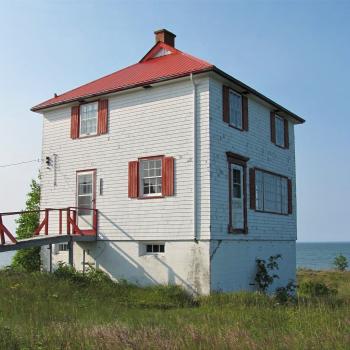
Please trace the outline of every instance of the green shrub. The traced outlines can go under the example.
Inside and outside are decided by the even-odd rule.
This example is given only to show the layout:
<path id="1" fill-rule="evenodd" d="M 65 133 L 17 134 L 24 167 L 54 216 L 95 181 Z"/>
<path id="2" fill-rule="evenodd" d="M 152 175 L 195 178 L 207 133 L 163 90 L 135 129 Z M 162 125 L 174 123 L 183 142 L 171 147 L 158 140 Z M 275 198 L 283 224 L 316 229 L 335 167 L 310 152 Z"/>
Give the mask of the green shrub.
<path id="1" fill-rule="evenodd" d="M 40 269 L 41 264 L 40 253 L 40 247 L 34 247 L 32 248 L 28 248 L 17 251 L 12 260 L 12 267 L 19 270 L 23 270 L 29 272 L 39 271 Z"/>
<path id="2" fill-rule="evenodd" d="M 57 269 L 54 270 L 53 275 L 58 278 L 67 279 L 73 279 L 77 273 L 76 269 L 72 266 L 60 261 L 59 263 L 58 261 L 58 265 Z"/>
<path id="3" fill-rule="evenodd" d="M 279 303 L 283 304 L 289 302 L 291 302 L 295 300 L 295 291 L 297 287 L 293 280 L 290 280 L 287 285 L 283 287 L 284 286 L 276 288 L 275 293 L 275 298 Z"/>
<path id="4" fill-rule="evenodd" d="M 300 296 L 316 297 L 320 297 L 333 296 L 337 294 L 337 290 L 338 289 L 327 286 L 325 283 L 321 282 L 307 281 L 308 282 L 303 282 L 299 285 L 298 292 Z"/>
<path id="5" fill-rule="evenodd" d="M 336 256 L 333 262 L 333 263 L 337 270 L 341 271 L 345 271 L 346 270 L 348 266 L 348 262 L 346 257 L 341 254 L 337 255 L 339 256 Z"/>
<path id="6" fill-rule="evenodd" d="M 72 282 L 82 284 L 91 284 L 108 283 L 113 284 L 114 282 L 110 279 L 108 275 L 101 270 L 97 269 L 90 265 L 85 273 L 78 271 L 72 266 L 68 265 L 63 262 L 59 262 L 57 269 L 53 273 L 55 277 L 72 281 Z"/>
<path id="7" fill-rule="evenodd" d="M 261 292 L 266 293 L 270 285 L 272 285 L 272 284 L 274 280 L 279 278 L 278 274 L 273 274 L 272 271 L 280 269 L 279 268 L 277 260 L 281 258 L 281 254 L 277 254 L 277 255 L 269 257 L 268 262 L 262 259 L 256 259 L 257 270 L 255 278 L 255 282 L 256 282 L 258 287 Z"/>

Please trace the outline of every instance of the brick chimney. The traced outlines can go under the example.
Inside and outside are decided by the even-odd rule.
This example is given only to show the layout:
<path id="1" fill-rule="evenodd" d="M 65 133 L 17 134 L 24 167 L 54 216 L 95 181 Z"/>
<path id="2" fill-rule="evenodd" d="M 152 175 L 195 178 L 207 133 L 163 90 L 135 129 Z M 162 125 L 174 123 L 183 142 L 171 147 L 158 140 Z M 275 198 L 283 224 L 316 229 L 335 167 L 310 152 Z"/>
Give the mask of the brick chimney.
<path id="1" fill-rule="evenodd" d="M 170 46 L 175 47 L 175 39 L 176 35 L 165 29 L 161 29 L 154 32 L 155 36 L 155 39 L 156 43 L 161 42 L 162 42 Z"/>

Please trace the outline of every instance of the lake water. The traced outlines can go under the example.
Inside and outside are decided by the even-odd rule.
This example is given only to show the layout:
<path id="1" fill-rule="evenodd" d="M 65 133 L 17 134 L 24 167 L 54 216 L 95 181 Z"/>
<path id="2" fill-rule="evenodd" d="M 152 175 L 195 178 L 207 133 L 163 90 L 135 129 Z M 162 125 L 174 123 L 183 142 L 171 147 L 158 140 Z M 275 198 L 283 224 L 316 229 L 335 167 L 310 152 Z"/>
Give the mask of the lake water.
<path id="1" fill-rule="evenodd" d="M 334 268 L 333 261 L 336 256 L 340 254 L 344 255 L 347 259 L 350 266 L 350 242 L 327 242 L 313 243 L 297 243 L 296 254 L 297 267 L 299 268 L 302 267 L 317 270 L 322 270 Z"/>
<path id="2" fill-rule="evenodd" d="M 335 242 L 325 243 L 297 243 L 296 255 L 297 265 L 298 268 L 302 267 L 317 270 L 331 269 L 333 266 L 333 262 L 335 255 L 342 254 L 347 257 L 350 266 L 350 242 Z M 10 264 L 14 252 L 7 252 L 3 253 L 0 253 L 0 267 L 2 267 Z"/>

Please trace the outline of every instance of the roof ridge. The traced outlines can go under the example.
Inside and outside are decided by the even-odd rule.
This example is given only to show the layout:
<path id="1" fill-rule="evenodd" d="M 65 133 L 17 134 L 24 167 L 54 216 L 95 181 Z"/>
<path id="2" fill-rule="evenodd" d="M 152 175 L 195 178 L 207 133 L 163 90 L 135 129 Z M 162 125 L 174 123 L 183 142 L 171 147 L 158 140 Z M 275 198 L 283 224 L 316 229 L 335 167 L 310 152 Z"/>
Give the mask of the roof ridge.
<path id="1" fill-rule="evenodd" d="M 208 65 L 212 67 L 214 67 L 214 64 L 213 64 L 209 62 L 192 55 L 182 51 L 178 50 L 181 54 L 193 60 L 202 64 Z"/>
<path id="2" fill-rule="evenodd" d="M 166 49 L 170 51 L 174 54 L 174 53 L 181 52 L 181 51 L 163 42 L 161 42 L 159 41 L 151 47 L 151 48 L 141 59 L 138 63 L 142 63 L 145 62 L 150 59 L 155 58 L 153 57 L 148 57 L 154 52 L 155 52 L 157 47 Z"/>

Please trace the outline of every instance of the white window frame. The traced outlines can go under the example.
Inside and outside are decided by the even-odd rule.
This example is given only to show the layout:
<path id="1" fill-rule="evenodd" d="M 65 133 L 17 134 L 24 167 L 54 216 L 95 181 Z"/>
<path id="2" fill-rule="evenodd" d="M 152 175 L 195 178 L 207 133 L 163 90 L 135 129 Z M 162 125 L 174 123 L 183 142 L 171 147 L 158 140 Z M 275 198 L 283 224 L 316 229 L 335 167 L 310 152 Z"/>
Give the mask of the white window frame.
<path id="1" fill-rule="evenodd" d="M 144 246 L 145 251 L 145 255 L 152 255 L 165 254 L 165 243 L 145 243 L 145 248 Z M 148 251 L 148 247 L 151 246 L 151 250 L 153 251 Z M 157 247 L 159 248 L 156 248 Z"/>
<path id="2" fill-rule="evenodd" d="M 149 198 L 162 196 L 163 182 L 162 173 L 163 161 L 162 157 L 156 157 L 154 158 L 150 158 L 140 159 L 139 162 L 140 171 L 139 174 L 139 180 L 140 196 L 143 198 Z M 155 181 L 159 182 L 158 178 L 159 180 L 160 178 L 160 192 L 152 193 L 144 193 L 144 185 L 143 181 L 145 178 L 150 179 L 158 179 Z M 151 162 L 152 161 L 159 161 L 160 163 L 160 168 L 149 168 L 149 172 L 153 169 L 153 170 L 160 169 L 160 175 L 152 175 L 144 176 L 145 164 Z"/>
<path id="3" fill-rule="evenodd" d="M 90 136 L 97 135 L 98 117 L 98 102 L 91 102 L 93 103 L 88 103 L 80 105 L 80 112 L 79 110 L 80 116 L 79 127 L 80 133 L 79 131 L 79 136 Z M 83 132 L 83 122 L 88 123 L 91 119 L 95 119 L 95 130 L 92 132 Z M 91 117 L 85 109 L 92 105 L 95 107 L 94 112 L 95 116 Z"/>
<path id="4" fill-rule="evenodd" d="M 255 207 L 257 211 L 284 215 L 288 215 L 288 179 L 287 177 L 259 169 L 255 169 L 255 198 L 256 202 Z M 267 192 L 268 188 L 274 181 L 276 186 L 274 190 Z M 274 209 L 270 206 L 274 201 L 276 206 Z M 273 201 L 273 197 L 275 197 Z"/>
<path id="5" fill-rule="evenodd" d="M 231 212 L 232 228 L 234 230 L 245 230 L 245 217 L 244 208 L 245 204 L 244 185 L 244 166 L 240 164 L 231 163 L 231 179 L 232 183 L 231 198 L 231 206 L 232 214 Z M 239 171 L 239 182 L 235 182 L 235 177 L 234 175 L 235 171 Z M 235 197 L 235 187 L 239 187 L 239 197 Z M 239 222 L 236 222 L 237 217 L 237 213 L 240 215 Z"/>
<path id="6" fill-rule="evenodd" d="M 78 209 L 78 216 L 84 217 L 88 217 L 93 216 L 93 204 L 95 196 L 94 194 L 95 188 L 94 180 L 95 172 L 92 170 L 88 170 L 86 171 L 79 171 L 77 174 L 76 187 L 77 185 L 76 192 L 76 203 L 77 207 L 80 207 L 79 200 L 80 197 L 86 197 L 91 198 L 91 208 L 87 208 L 85 212 L 84 209 Z M 79 193 L 80 177 L 83 176 L 87 176 L 85 175 L 91 176 L 91 193 L 87 193 L 81 194 Z"/>
<path id="7" fill-rule="evenodd" d="M 284 118 L 281 117 L 277 115 L 275 115 L 275 143 L 276 145 L 281 147 L 285 147 L 285 129 Z"/>
<path id="8" fill-rule="evenodd" d="M 234 126 L 232 127 L 236 128 L 240 130 L 243 130 L 243 116 L 242 99 L 242 95 L 238 93 L 231 89 L 229 89 L 229 125 Z M 234 112 L 238 112 L 240 115 L 239 114 L 237 118 L 235 114 L 234 117 L 231 112 L 232 111 L 231 106 L 231 95 L 233 95 L 240 98 L 239 99 L 240 103 L 239 104 L 239 111 L 237 110 Z"/>

